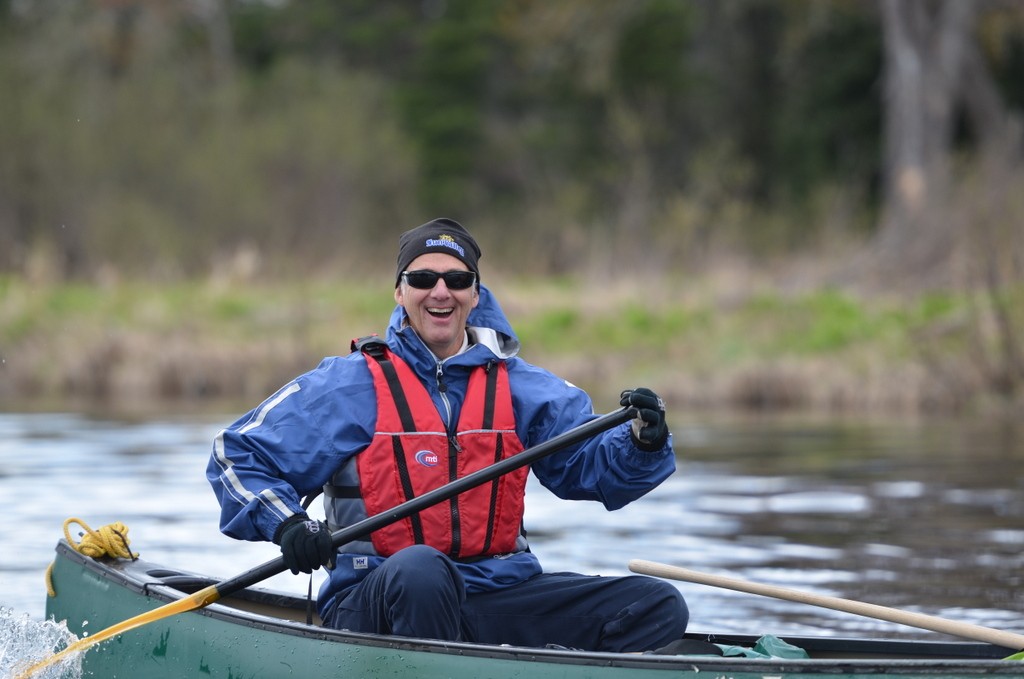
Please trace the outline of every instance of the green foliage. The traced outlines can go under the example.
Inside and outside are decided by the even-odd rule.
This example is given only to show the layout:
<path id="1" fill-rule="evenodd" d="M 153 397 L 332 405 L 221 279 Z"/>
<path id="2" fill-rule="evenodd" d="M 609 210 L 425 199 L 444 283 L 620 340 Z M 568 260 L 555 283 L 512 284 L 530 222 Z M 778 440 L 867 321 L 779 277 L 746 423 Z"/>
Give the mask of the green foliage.
<path id="1" fill-rule="evenodd" d="M 594 320 L 592 332 L 598 344 L 608 350 L 619 352 L 635 349 L 650 353 L 662 353 L 672 343 L 673 339 L 685 333 L 691 326 L 693 319 L 687 310 L 680 308 L 653 309 L 646 305 L 633 302 L 624 305 L 612 316 L 604 316 Z"/>
<path id="2" fill-rule="evenodd" d="M 946 317 L 957 311 L 962 302 L 958 303 L 952 294 L 943 292 L 930 292 L 921 296 L 916 307 L 911 314 L 912 322 L 926 324 L 941 318 Z"/>
<path id="3" fill-rule="evenodd" d="M 545 352 L 599 354 L 610 352 L 652 356 L 663 354 L 670 345 L 685 333 L 700 326 L 701 313 L 677 307 L 654 307 L 626 300 L 600 310 L 582 311 L 574 306 L 553 308 L 543 312 L 522 314 L 514 323 L 517 334 L 526 348 Z"/>
<path id="4" fill-rule="evenodd" d="M 74 284 L 56 289 L 46 298 L 44 309 L 47 314 L 57 316 L 75 314 L 87 314 L 100 308 L 101 292 L 93 287 L 80 284 Z"/>
<path id="5" fill-rule="evenodd" d="M 325 355 L 347 354 L 351 338 L 384 331 L 394 303 L 389 287 L 358 276 L 270 283 L 213 281 L 155 284 L 142 280 L 96 286 L 79 283 L 41 284 L 0 276 L 0 356 L 5 360 L 0 399 L 64 394 L 72 377 L 76 389 L 108 388 L 110 374 L 118 374 L 128 390 L 169 371 L 201 375 L 213 394 L 263 397 L 296 371 L 313 367 Z M 622 386 L 640 379 L 654 387 L 679 394 L 682 385 L 719 377 L 743 375 L 753 367 L 769 377 L 785 365 L 803 379 L 817 380 L 823 367 L 831 380 L 848 373 L 846 386 L 857 390 L 864 369 L 883 381 L 925 358 L 943 355 L 968 362 L 984 339 L 964 316 L 975 302 L 962 296 L 927 296 L 908 302 L 856 298 L 833 291 L 788 295 L 776 290 L 723 304 L 711 297 L 656 298 L 623 288 L 599 300 L 588 297 L 592 287 L 567 278 L 549 281 L 503 282 L 502 298 L 511 310 L 510 319 L 523 344 L 523 357 L 581 384 Z M 1004 302 L 1023 309 L 1024 288 L 1017 288 Z M 1013 321 L 1019 333 L 1024 319 L 1015 311 Z"/>
<path id="6" fill-rule="evenodd" d="M 75 321 L 62 328 L 62 320 L 77 319 L 102 319 L 105 323 L 116 319 L 118 315 L 109 297 L 102 290 L 90 285 L 75 283 L 54 288 L 37 286 L 33 289 L 22 280 L 8 277 L 4 282 L 0 296 L 0 341 L 8 352 L 14 347 L 24 342 L 34 343 L 39 348 L 45 347 L 45 338 L 51 333 L 59 332 L 65 335 L 75 332 Z"/>
<path id="7" fill-rule="evenodd" d="M 550 350 L 565 351 L 578 344 L 581 339 L 582 318 L 580 312 L 575 309 L 560 309 L 548 311 L 528 319 L 523 319 L 516 329 L 517 334 L 525 345 L 540 345 Z"/>
<path id="8" fill-rule="evenodd" d="M 218 299 L 213 307 L 216 319 L 220 321 L 230 322 L 243 320 L 248 317 L 260 308 L 259 301 L 249 298 L 245 298 L 237 296 L 231 296 Z"/>
<path id="9" fill-rule="evenodd" d="M 827 291 L 813 296 L 797 306 L 797 314 L 807 315 L 805 332 L 795 332 L 787 338 L 795 352 L 828 352 L 844 348 L 861 339 L 876 338 L 885 330 L 886 319 L 869 314 L 858 302 L 844 295 L 831 291 Z"/>
<path id="10" fill-rule="evenodd" d="M 723 349 L 723 354 L 735 359 L 745 356 L 807 356 L 836 354 L 858 345 L 883 345 L 907 330 L 908 326 L 905 316 L 897 311 L 869 305 L 848 295 L 832 290 L 825 290 L 791 298 L 774 293 L 754 296 L 742 306 L 733 322 L 741 324 L 752 332 L 736 334 Z"/>

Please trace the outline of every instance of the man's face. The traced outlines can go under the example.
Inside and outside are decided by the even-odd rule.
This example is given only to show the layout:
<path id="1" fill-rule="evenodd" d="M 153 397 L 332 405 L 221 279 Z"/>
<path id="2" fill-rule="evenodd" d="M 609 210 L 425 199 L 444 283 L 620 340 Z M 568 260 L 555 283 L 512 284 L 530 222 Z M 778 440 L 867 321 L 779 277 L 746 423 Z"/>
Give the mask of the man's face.
<path id="1" fill-rule="evenodd" d="M 467 318 L 471 310 L 478 304 L 479 296 L 475 285 L 463 290 L 450 290 L 443 279 L 439 279 L 431 290 L 413 288 L 403 280 L 395 290 L 395 301 L 405 308 L 411 326 L 436 356 L 442 359 L 452 356 L 462 348 Z M 461 260 L 443 253 L 426 253 L 413 260 L 407 267 L 407 271 L 427 270 L 442 273 L 455 270 L 464 271 L 469 270 Z"/>

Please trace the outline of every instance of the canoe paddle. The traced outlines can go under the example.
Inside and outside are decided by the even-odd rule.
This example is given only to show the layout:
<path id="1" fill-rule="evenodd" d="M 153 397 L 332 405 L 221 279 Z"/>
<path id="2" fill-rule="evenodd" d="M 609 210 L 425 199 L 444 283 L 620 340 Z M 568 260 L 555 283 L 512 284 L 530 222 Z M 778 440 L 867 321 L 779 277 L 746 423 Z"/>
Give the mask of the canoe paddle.
<path id="1" fill-rule="evenodd" d="M 335 547 L 366 536 L 375 531 L 505 474 L 530 464 L 566 447 L 583 441 L 636 417 L 636 408 L 626 407 L 594 419 L 549 440 L 398 505 L 390 509 L 332 533 L 332 543 Z M 24 679 L 76 652 L 83 651 L 96 644 L 127 631 L 176 614 L 202 608 L 227 596 L 286 570 L 283 557 L 279 556 L 232 578 L 206 587 L 184 598 L 116 624 L 97 633 L 76 641 L 61 651 L 35 664 L 17 678 Z"/>
<path id="2" fill-rule="evenodd" d="M 942 618 L 868 603 L 805 592 L 695 571 L 685 568 L 641 560 L 631 560 L 628 567 L 633 572 L 660 577 L 685 581 L 817 606 L 947 634 L 1017 650 L 1024 650 L 1024 635 Z"/>

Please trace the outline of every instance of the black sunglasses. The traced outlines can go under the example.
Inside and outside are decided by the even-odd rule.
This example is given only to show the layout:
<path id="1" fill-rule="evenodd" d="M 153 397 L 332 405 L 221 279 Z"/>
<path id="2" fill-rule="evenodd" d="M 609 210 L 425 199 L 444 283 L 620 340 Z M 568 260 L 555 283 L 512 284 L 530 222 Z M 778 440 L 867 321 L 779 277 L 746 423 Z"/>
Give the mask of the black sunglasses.
<path id="1" fill-rule="evenodd" d="M 476 274 L 470 271 L 454 270 L 441 273 L 429 270 L 417 270 L 415 271 L 404 271 L 401 275 L 407 284 L 416 289 L 430 290 L 434 288 L 439 279 L 443 279 L 447 288 L 454 290 L 462 290 L 472 287 L 476 280 Z"/>

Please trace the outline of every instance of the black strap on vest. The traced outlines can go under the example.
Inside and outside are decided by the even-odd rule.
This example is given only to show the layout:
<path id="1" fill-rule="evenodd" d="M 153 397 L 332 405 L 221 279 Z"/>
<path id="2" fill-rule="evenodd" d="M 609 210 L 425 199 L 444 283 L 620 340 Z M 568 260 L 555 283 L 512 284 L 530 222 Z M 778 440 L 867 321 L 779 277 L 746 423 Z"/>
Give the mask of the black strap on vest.
<path id="1" fill-rule="evenodd" d="M 489 361 L 485 367 L 487 378 L 482 426 L 483 429 L 493 429 L 493 419 L 495 403 L 495 398 L 498 374 L 494 361 Z"/>
<path id="2" fill-rule="evenodd" d="M 416 432 L 415 422 L 408 404 L 408 400 L 401 385 L 396 369 L 391 361 L 385 356 L 386 343 L 377 335 L 366 336 L 352 341 L 352 349 L 360 351 L 365 355 L 376 360 L 381 367 L 390 388 L 404 432 Z"/>
<path id="3" fill-rule="evenodd" d="M 496 397 L 497 380 L 499 371 L 492 360 L 484 367 L 487 375 L 483 420 L 482 429 L 493 429 L 493 419 Z M 499 485 L 497 478 L 491 482 L 491 490 L 489 504 L 487 529 L 484 548 L 484 553 L 490 549 L 494 526 Z M 496 447 L 493 462 L 497 464 L 503 457 L 503 434 L 497 433 Z"/>
<path id="4" fill-rule="evenodd" d="M 388 359 L 385 351 L 386 343 L 378 336 L 373 335 L 352 341 L 352 349 L 360 351 L 370 359 L 377 360 L 388 383 L 404 432 L 416 432 L 415 421 L 396 369 L 392 361 Z M 408 469 L 400 435 L 392 435 L 393 452 L 405 498 L 410 501 L 414 496 L 411 477 Z M 420 544 L 424 542 L 422 523 L 419 513 L 410 516 L 415 543 Z"/>
<path id="5" fill-rule="evenodd" d="M 413 490 L 411 477 L 408 468 L 401 440 L 398 435 L 392 435 L 393 453 L 396 462 L 403 491 L 406 501 L 413 499 L 415 496 Z M 424 538 L 421 515 L 418 512 L 409 517 L 413 533 L 414 540 L 416 544 L 424 544 Z"/>

